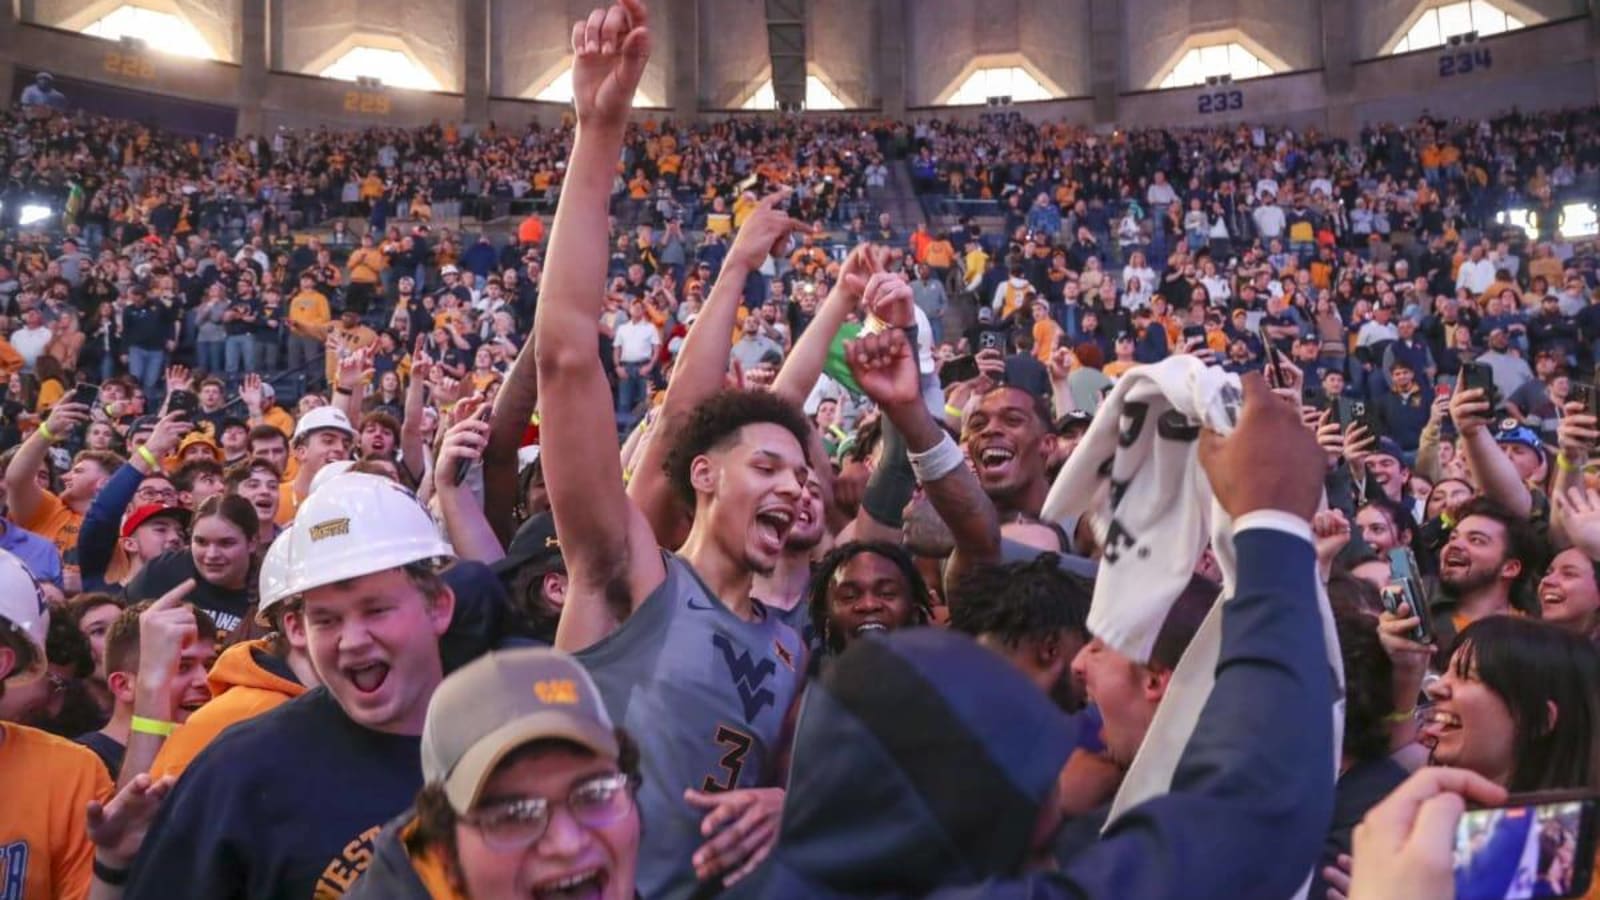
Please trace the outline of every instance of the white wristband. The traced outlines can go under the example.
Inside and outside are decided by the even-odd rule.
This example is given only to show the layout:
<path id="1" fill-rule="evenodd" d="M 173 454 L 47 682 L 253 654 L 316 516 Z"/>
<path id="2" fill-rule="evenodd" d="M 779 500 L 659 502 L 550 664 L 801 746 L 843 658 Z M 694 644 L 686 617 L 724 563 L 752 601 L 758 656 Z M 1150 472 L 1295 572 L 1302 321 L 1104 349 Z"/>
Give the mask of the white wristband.
<path id="1" fill-rule="evenodd" d="M 907 456 L 914 474 L 919 483 L 926 484 L 939 480 L 966 463 L 962 450 L 947 433 L 942 435 L 942 441 L 922 453 L 908 451 Z"/>

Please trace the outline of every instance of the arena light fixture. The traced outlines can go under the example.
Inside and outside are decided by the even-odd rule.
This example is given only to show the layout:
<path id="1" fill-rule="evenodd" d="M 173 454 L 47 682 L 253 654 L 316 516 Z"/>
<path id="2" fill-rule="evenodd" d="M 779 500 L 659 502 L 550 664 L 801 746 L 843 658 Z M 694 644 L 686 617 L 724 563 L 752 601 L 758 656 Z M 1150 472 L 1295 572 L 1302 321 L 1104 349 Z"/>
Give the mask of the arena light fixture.
<path id="1" fill-rule="evenodd" d="M 18 225 L 25 227 L 47 220 L 53 215 L 52 210 L 47 206 L 35 204 L 24 204 L 19 211 Z"/>
<path id="2" fill-rule="evenodd" d="M 1499 224 L 1512 226 L 1520 228 L 1527 232 L 1532 233 L 1536 230 L 1532 223 L 1531 209 L 1523 208 L 1510 208 L 1496 214 L 1496 220 Z"/>
<path id="3" fill-rule="evenodd" d="M 1593 204 L 1587 203 L 1568 203 L 1562 209 L 1563 218 L 1559 231 L 1561 238 L 1568 239 L 1593 237 L 1600 234 L 1600 219 Z"/>

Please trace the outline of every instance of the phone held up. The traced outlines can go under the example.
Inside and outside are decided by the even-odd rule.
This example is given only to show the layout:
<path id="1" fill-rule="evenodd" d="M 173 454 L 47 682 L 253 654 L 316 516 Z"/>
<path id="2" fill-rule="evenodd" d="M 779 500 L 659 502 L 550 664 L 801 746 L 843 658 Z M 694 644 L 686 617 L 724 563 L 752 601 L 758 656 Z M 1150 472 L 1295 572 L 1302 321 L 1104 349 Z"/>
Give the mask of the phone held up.
<path id="1" fill-rule="evenodd" d="M 1453 875 L 1457 900 L 1513 900 L 1517 898 L 1577 898 L 1586 895 L 1593 879 L 1596 846 L 1595 815 L 1600 796 L 1590 791 L 1514 795 L 1502 806 L 1469 810 L 1457 823 L 1453 854 Z"/>

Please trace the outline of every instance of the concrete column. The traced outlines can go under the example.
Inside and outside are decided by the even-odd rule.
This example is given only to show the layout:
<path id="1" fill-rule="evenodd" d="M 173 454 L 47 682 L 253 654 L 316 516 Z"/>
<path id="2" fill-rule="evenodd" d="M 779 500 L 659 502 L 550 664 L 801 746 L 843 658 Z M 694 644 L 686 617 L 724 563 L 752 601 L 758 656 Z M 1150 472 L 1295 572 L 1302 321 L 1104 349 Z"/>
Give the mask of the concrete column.
<path id="1" fill-rule="evenodd" d="M 490 0 L 460 0 L 462 47 L 462 66 L 461 84 L 464 97 L 463 121 L 472 125 L 483 126 L 489 122 L 489 79 L 490 65 L 489 26 Z"/>
<path id="2" fill-rule="evenodd" d="M 700 78 L 699 3 L 695 0 L 666 4 L 665 13 L 666 26 L 671 32 L 672 63 L 666 87 L 667 96 L 662 99 L 671 109 L 676 118 L 684 119 L 695 117 L 702 105 Z"/>
<path id="3" fill-rule="evenodd" d="M 266 92 L 271 12 L 271 0 L 240 0 L 240 43 L 238 51 L 241 66 L 237 98 L 239 108 L 238 129 L 241 134 L 262 133 L 264 129 L 262 105 Z"/>
<path id="4" fill-rule="evenodd" d="M 14 0 L 0 0 L 0 96 L 9 102 L 15 88 L 15 66 L 13 61 L 16 57 L 19 27 L 18 10 Z"/>
<path id="5" fill-rule="evenodd" d="M 1114 125 L 1118 115 L 1118 100 L 1124 79 L 1125 62 L 1123 51 L 1125 40 L 1124 15 L 1118 0 L 1089 0 L 1089 25 L 1091 34 L 1090 53 L 1091 60 L 1090 84 L 1093 101 L 1094 121 L 1097 125 Z"/>
<path id="6" fill-rule="evenodd" d="M 905 116 L 907 91 L 906 68 L 907 60 L 905 34 L 910 3 L 906 0 L 879 0 L 877 30 L 878 37 L 877 72 L 879 103 L 885 116 L 900 118 Z"/>
<path id="7" fill-rule="evenodd" d="M 1360 123 L 1356 121 L 1354 64 L 1357 53 L 1358 33 L 1356 23 L 1346 7 L 1345 0 L 1322 0 L 1320 13 L 1323 63 L 1323 76 L 1328 130 L 1335 135 L 1352 138 L 1359 132 Z"/>

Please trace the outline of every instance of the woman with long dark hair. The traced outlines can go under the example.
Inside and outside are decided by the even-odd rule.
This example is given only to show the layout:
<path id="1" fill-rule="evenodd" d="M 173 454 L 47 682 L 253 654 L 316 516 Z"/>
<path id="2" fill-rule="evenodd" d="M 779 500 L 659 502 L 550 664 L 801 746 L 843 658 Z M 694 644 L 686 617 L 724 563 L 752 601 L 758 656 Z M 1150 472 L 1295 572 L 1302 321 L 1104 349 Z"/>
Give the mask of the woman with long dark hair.
<path id="1" fill-rule="evenodd" d="M 1426 689 L 1432 704 L 1420 737 L 1431 746 L 1433 763 L 1473 770 L 1515 793 L 1544 790 L 1594 788 L 1600 785 L 1600 696 L 1593 687 L 1600 682 L 1600 654 L 1586 638 L 1543 622 L 1511 616 L 1492 616 L 1473 623 L 1459 634 L 1444 675 Z"/>

